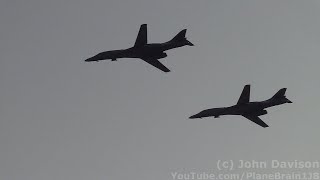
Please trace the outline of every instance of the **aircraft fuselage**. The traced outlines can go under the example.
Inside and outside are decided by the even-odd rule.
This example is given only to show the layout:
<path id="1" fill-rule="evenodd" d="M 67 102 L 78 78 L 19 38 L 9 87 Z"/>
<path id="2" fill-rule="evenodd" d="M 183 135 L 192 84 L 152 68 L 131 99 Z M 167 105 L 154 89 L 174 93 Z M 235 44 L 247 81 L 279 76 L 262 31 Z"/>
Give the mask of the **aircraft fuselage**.
<path id="1" fill-rule="evenodd" d="M 244 104 L 236 105 L 228 107 L 216 108 L 209 109 L 202 111 L 199 113 L 190 117 L 191 119 L 196 118 L 210 117 L 211 116 L 218 117 L 222 115 L 240 115 L 253 114 L 257 116 L 267 114 L 267 111 L 263 109 L 268 108 L 273 106 L 280 105 L 286 103 L 291 103 L 291 101 L 287 99 L 271 99 L 267 100 L 258 102 L 251 102 Z"/>
<path id="2" fill-rule="evenodd" d="M 228 107 L 217 108 L 207 109 L 189 117 L 191 119 L 201 118 L 213 116 L 213 117 L 217 118 L 222 115 L 240 115 L 255 123 L 264 128 L 269 127 L 266 123 L 259 118 L 259 116 L 267 114 L 266 108 L 279 105 L 286 103 L 293 103 L 288 99 L 285 97 L 286 88 L 282 88 L 269 99 L 264 101 L 254 102 L 250 102 L 250 85 L 248 84 L 246 85 L 245 85 L 238 101 L 235 105 Z"/>
<path id="3" fill-rule="evenodd" d="M 84 61 L 96 61 L 105 60 L 109 59 L 114 60 L 121 58 L 142 58 L 140 59 L 149 58 L 154 58 L 159 59 L 163 58 L 167 56 L 164 52 L 165 51 L 187 45 L 189 45 L 187 40 L 187 42 L 181 41 L 183 42 L 169 42 L 171 41 L 164 43 L 159 43 L 147 44 L 142 46 L 136 47 L 135 46 L 127 49 L 118 50 L 106 51 L 98 54 Z"/>

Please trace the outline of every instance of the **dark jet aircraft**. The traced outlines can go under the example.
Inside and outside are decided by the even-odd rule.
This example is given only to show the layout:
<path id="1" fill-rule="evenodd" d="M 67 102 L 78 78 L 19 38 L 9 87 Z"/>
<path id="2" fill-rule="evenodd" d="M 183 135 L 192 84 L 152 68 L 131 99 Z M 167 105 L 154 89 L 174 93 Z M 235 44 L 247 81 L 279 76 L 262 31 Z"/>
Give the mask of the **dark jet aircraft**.
<path id="1" fill-rule="evenodd" d="M 288 99 L 285 97 L 286 88 L 283 88 L 278 91 L 274 96 L 267 100 L 258 102 L 251 102 L 249 101 L 250 95 L 250 85 L 246 85 L 243 90 L 239 99 L 236 105 L 228 107 L 207 109 L 207 110 L 201 111 L 201 112 L 190 117 L 189 118 L 191 119 L 207 117 L 213 116 L 217 118 L 222 115 L 241 115 L 253 122 L 263 127 L 268 127 L 268 125 L 261 120 L 258 116 L 267 114 L 266 108 L 287 103 L 293 103 Z"/>
<path id="2" fill-rule="evenodd" d="M 141 24 L 139 32 L 137 38 L 133 47 L 127 49 L 119 50 L 108 51 L 100 53 L 84 61 L 88 62 L 93 61 L 97 61 L 110 59 L 115 62 L 119 58 L 139 58 L 159 69 L 165 72 L 171 71 L 160 62 L 157 60 L 168 56 L 164 51 L 166 51 L 175 48 L 181 47 L 186 45 L 193 46 L 191 42 L 187 40 L 185 36 L 186 32 L 186 28 L 177 34 L 174 38 L 167 42 L 163 43 L 157 43 L 147 44 L 147 24 Z"/>

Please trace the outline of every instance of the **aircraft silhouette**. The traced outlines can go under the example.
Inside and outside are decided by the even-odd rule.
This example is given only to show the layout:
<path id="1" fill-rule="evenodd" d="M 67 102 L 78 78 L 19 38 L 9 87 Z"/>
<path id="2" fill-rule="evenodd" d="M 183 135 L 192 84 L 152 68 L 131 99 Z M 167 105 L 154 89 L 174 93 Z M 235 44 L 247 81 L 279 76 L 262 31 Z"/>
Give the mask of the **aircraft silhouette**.
<path id="1" fill-rule="evenodd" d="M 147 44 L 147 24 L 141 24 L 137 38 L 133 47 L 127 49 L 117 50 L 108 51 L 100 53 L 92 57 L 85 60 L 86 62 L 95 61 L 105 60 L 110 59 L 115 62 L 119 58 L 139 58 L 150 64 L 155 67 L 165 72 L 170 72 L 170 70 L 160 62 L 157 60 L 167 57 L 167 55 L 164 51 L 188 45 L 193 46 L 191 42 L 187 40 L 185 36 L 187 30 L 185 29 L 179 32 L 174 38 L 167 42 L 163 43 L 157 43 Z"/>
<path id="2" fill-rule="evenodd" d="M 283 88 L 278 91 L 274 96 L 267 100 L 258 102 L 251 102 L 249 101 L 250 95 L 250 85 L 245 85 L 240 97 L 236 105 L 228 107 L 216 108 L 209 109 L 202 111 L 201 112 L 190 117 L 189 118 L 191 119 L 208 117 L 213 116 L 217 118 L 222 115 L 241 115 L 253 122 L 265 128 L 265 127 L 269 127 L 266 123 L 261 120 L 258 116 L 267 114 L 266 108 L 287 103 L 293 103 L 288 99 L 285 97 L 286 88 Z"/>

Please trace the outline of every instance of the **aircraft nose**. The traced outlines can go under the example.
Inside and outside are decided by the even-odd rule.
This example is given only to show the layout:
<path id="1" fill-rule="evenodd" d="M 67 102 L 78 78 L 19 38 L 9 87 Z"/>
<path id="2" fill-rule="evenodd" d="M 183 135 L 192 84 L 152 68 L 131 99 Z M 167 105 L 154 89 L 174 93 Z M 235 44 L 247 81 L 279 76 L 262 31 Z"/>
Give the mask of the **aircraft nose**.
<path id="1" fill-rule="evenodd" d="M 92 61 L 92 58 L 90 58 L 86 59 L 83 61 L 88 62 Z"/>
<path id="2" fill-rule="evenodd" d="M 83 61 L 85 61 L 85 62 L 98 61 L 98 60 L 93 57 L 89 58 Z"/>
<path id="3" fill-rule="evenodd" d="M 190 119 L 194 119 L 199 118 L 198 114 L 194 115 L 193 115 L 188 118 Z"/>

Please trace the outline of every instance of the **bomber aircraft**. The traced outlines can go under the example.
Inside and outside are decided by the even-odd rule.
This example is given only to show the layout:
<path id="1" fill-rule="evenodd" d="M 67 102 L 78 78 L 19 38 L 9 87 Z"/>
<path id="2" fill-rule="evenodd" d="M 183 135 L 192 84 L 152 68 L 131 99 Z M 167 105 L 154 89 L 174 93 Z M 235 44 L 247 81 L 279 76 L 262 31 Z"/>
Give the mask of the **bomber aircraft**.
<path id="1" fill-rule="evenodd" d="M 216 108 L 215 108 L 204 110 L 188 118 L 191 118 L 189 119 L 202 118 L 207 117 L 214 116 L 214 118 L 217 118 L 222 115 L 241 115 L 253 122 L 265 128 L 266 127 L 270 127 L 257 116 L 259 116 L 267 114 L 267 111 L 265 109 L 273 106 L 280 105 L 286 103 L 293 103 L 288 99 L 285 97 L 286 88 L 283 88 L 278 91 L 274 96 L 267 100 L 258 102 L 250 102 L 249 97 L 250 99 L 250 85 L 245 85 L 240 97 L 236 105 L 228 107 Z"/>
<path id="2" fill-rule="evenodd" d="M 187 40 L 185 36 L 187 30 L 185 29 L 179 32 L 174 38 L 169 41 L 162 43 L 147 43 L 147 24 L 141 24 L 137 38 L 133 47 L 127 49 L 115 50 L 110 51 L 102 52 L 92 57 L 85 60 L 86 62 L 106 60 L 111 59 L 111 61 L 115 61 L 119 58 L 139 58 L 157 68 L 165 72 L 170 72 L 170 70 L 159 61 L 159 59 L 167 57 L 165 51 L 176 48 L 188 45 L 193 46 L 191 42 Z"/>

